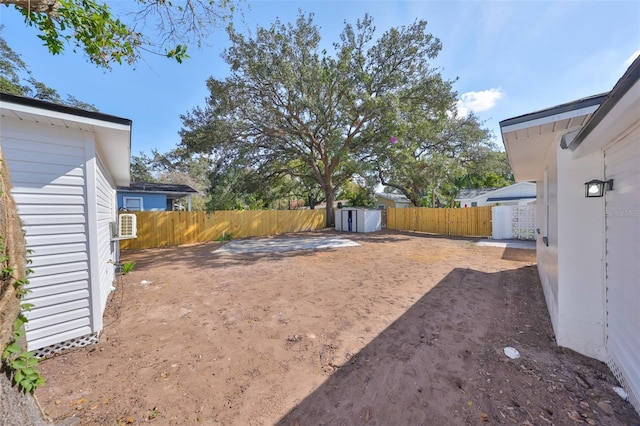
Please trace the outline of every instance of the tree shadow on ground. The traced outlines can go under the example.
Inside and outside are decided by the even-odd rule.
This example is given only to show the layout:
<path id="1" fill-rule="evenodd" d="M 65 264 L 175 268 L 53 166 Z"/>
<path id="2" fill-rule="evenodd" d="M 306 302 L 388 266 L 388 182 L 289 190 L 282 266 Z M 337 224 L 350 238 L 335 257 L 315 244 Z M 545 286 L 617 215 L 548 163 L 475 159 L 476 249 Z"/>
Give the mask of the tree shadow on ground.
<path id="1" fill-rule="evenodd" d="M 338 361 L 325 356 L 334 372 L 324 383 L 287 413 L 277 424 L 282 425 L 401 425 L 534 424 L 553 424 L 567 424 L 575 413 L 583 421 L 589 418 L 598 424 L 619 425 L 639 424 L 638 417 L 629 404 L 616 397 L 612 390 L 617 381 L 604 364 L 556 346 L 535 266 L 527 266 L 518 269 L 489 273 L 468 269 L 455 269 L 419 300 L 405 313 L 359 352 Z M 509 359 L 502 350 L 509 345 L 520 350 L 521 359 Z M 603 400 L 611 409 L 610 415 L 598 407 Z"/>

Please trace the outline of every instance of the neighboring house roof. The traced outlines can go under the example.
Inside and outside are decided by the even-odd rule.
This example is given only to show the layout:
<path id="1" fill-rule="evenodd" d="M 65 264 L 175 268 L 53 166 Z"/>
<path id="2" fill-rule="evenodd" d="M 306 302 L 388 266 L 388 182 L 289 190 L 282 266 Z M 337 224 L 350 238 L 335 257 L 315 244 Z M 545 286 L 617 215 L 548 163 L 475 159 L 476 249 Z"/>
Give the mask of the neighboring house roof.
<path id="1" fill-rule="evenodd" d="M 402 194 L 386 193 L 375 193 L 376 196 L 382 198 L 386 199 L 391 200 L 398 203 L 409 203 L 413 205 L 412 201 Z"/>
<path id="2" fill-rule="evenodd" d="M 189 194 L 193 194 L 199 192 L 187 185 L 181 184 L 152 183 L 144 182 L 135 182 L 126 187 L 118 187 L 118 192 L 145 192 L 149 193 L 180 194 L 188 195 Z"/>
<path id="3" fill-rule="evenodd" d="M 487 198 L 487 202 L 509 201 L 515 200 L 528 199 L 534 199 L 538 198 L 534 195 L 532 196 L 515 196 L 495 197 L 491 197 Z"/>
<path id="4" fill-rule="evenodd" d="M 480 188 L 478 189 L 461 189 L 458 193 L 455 199 L 456 201 L 458 200 L 471 199 L 479 197 L 488 193 L 494 191 L 499 188 Z"/>
<path id="5" fill-rule="evenodd" d="M 524 199 L 536 199 L 535 190 L 536 184 L 529 182 L 521 182 L 503 187 L 495 188 L 465 189 L 461 189 L 454 201 L 474 200 L 487 196 L 486 201 L 489 202 L 510 201 Z M 520 188 L 515 194 L 513 193 L 516 188 Z M 520 190 L 523 193 L 519 194 Z"/>
<path id="6" fill-rule="evenodd" d="M 113 177 L 117 185 L 128 185 L 130 181 L 130 161 L 131 131 L 132 121 L 128 119 L 93 111 L 89 111 L 81 109 L 29 98 L 2 93 L 0 93 L 0 112 L 3 117 L 46 123 L 68 128 L 86 131 L 95 135 L 95 141 L 105 165 Z"/>

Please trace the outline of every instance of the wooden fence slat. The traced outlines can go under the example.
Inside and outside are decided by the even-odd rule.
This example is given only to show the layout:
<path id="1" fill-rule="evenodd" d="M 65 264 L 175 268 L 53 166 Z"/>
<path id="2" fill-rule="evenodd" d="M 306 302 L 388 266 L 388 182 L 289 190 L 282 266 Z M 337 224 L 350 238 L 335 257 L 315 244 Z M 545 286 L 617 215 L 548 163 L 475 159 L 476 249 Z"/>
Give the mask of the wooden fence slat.
<path id="1" fill-rule="evenodd" d="M 232 234 L 233 238 L 238 238 L 274 235 L 290 232 L 300 232 L 325 228 L 326 218 L 326 210 L 270 210 L 252 211 L 218 211 L 211 213 L 199 212 L 133 212 L 137 217 L 137 231 L 138 238 L 119 241 L 122 250 L 162 247 L 198 243 L 217 240 L 228 234 Z"/>
<path id="2" fill-rule="evenodd" d="M 491 206 L 481 206 L 483 207 L 460 208 L 387 208 L 387 228 L 398 230 L 423 232 L 444 235 L 463 236 L 486 237 L 491 236 L 492 231 L 491 220 Z"/>

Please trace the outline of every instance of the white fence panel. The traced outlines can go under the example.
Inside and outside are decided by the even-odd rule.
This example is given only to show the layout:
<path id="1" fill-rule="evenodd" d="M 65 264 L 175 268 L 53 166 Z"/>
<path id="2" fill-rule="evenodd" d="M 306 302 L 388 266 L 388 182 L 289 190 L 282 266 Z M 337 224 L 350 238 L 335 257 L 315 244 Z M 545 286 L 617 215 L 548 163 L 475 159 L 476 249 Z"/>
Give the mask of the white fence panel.
<path id="1" fill-rule="evenodd" d="M 536 218 L 535 214 L 536 210 L 535 204 L 520 206 L 498 206 L 492 207 L 492 238 L 500 240 L 508 239 L 535 240 Z"/>
<path id="2" fill-rule="evenodd" d="M 536 204 L 529 204 L 529 205 L 519 206 L 513 206 L 512 227 L 513 237 L 517 239 L 526 240 L 536 240 Z"/>

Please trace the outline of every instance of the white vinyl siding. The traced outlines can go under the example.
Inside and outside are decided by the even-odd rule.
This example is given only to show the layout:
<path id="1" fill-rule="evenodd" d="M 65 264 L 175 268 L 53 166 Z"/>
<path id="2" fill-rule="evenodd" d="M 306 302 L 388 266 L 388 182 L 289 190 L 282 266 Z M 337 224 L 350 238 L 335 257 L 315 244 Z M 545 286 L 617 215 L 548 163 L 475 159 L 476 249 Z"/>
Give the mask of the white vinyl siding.
<path id="1" fill-rule="evenodd" d="M 112 234 L 111 223 L 116 221 L 115 213 L 116 209 L 116 195 L 115 186 L 110 180 L 101 161 L 98 161 L 98 165 L 96 177 L 96 190 L 98 252 L 100 307 L 100 312 L 98 313 L 101 319 L 107 302 L 107 299 L 111 291 L 111 287 L 115 278 L 115 264 L 117 260 L 115 250 L 115 243 L 111 241 Z"/>
<path id="2" fill-rule="evenodd" d="M 13 194 L 26 234 L 27 249 L 32 250 L 30 256 L 32 273 L 28 289 L 32 291 L 25 297 L 25 301 L 36 306 L 26 314 L 30 322 L 26 324 L 28 349 L 34 350 L 92 333 L 90 310 L 91 300 L 88 248 L 88 235 L 86 201 L 86 146 L 91 135 L 87 133 L 4 118 L 1 143 L 4 157 L 8 165 Z"/>
<path id="3" fill-rule="evenodd" d="M 612 191 L 607 191 L 605 196 L 606 230 L 606 254 L 607 322 L 606 335 L 607 363 L 628 392 L 637 410 L 640 410 L 640 311 L 638 307 L 640 300 L 640 268 L 638 260 L 640 259 L 640 127 L 605 151 L 605 178 L 614 180 Z"/>

